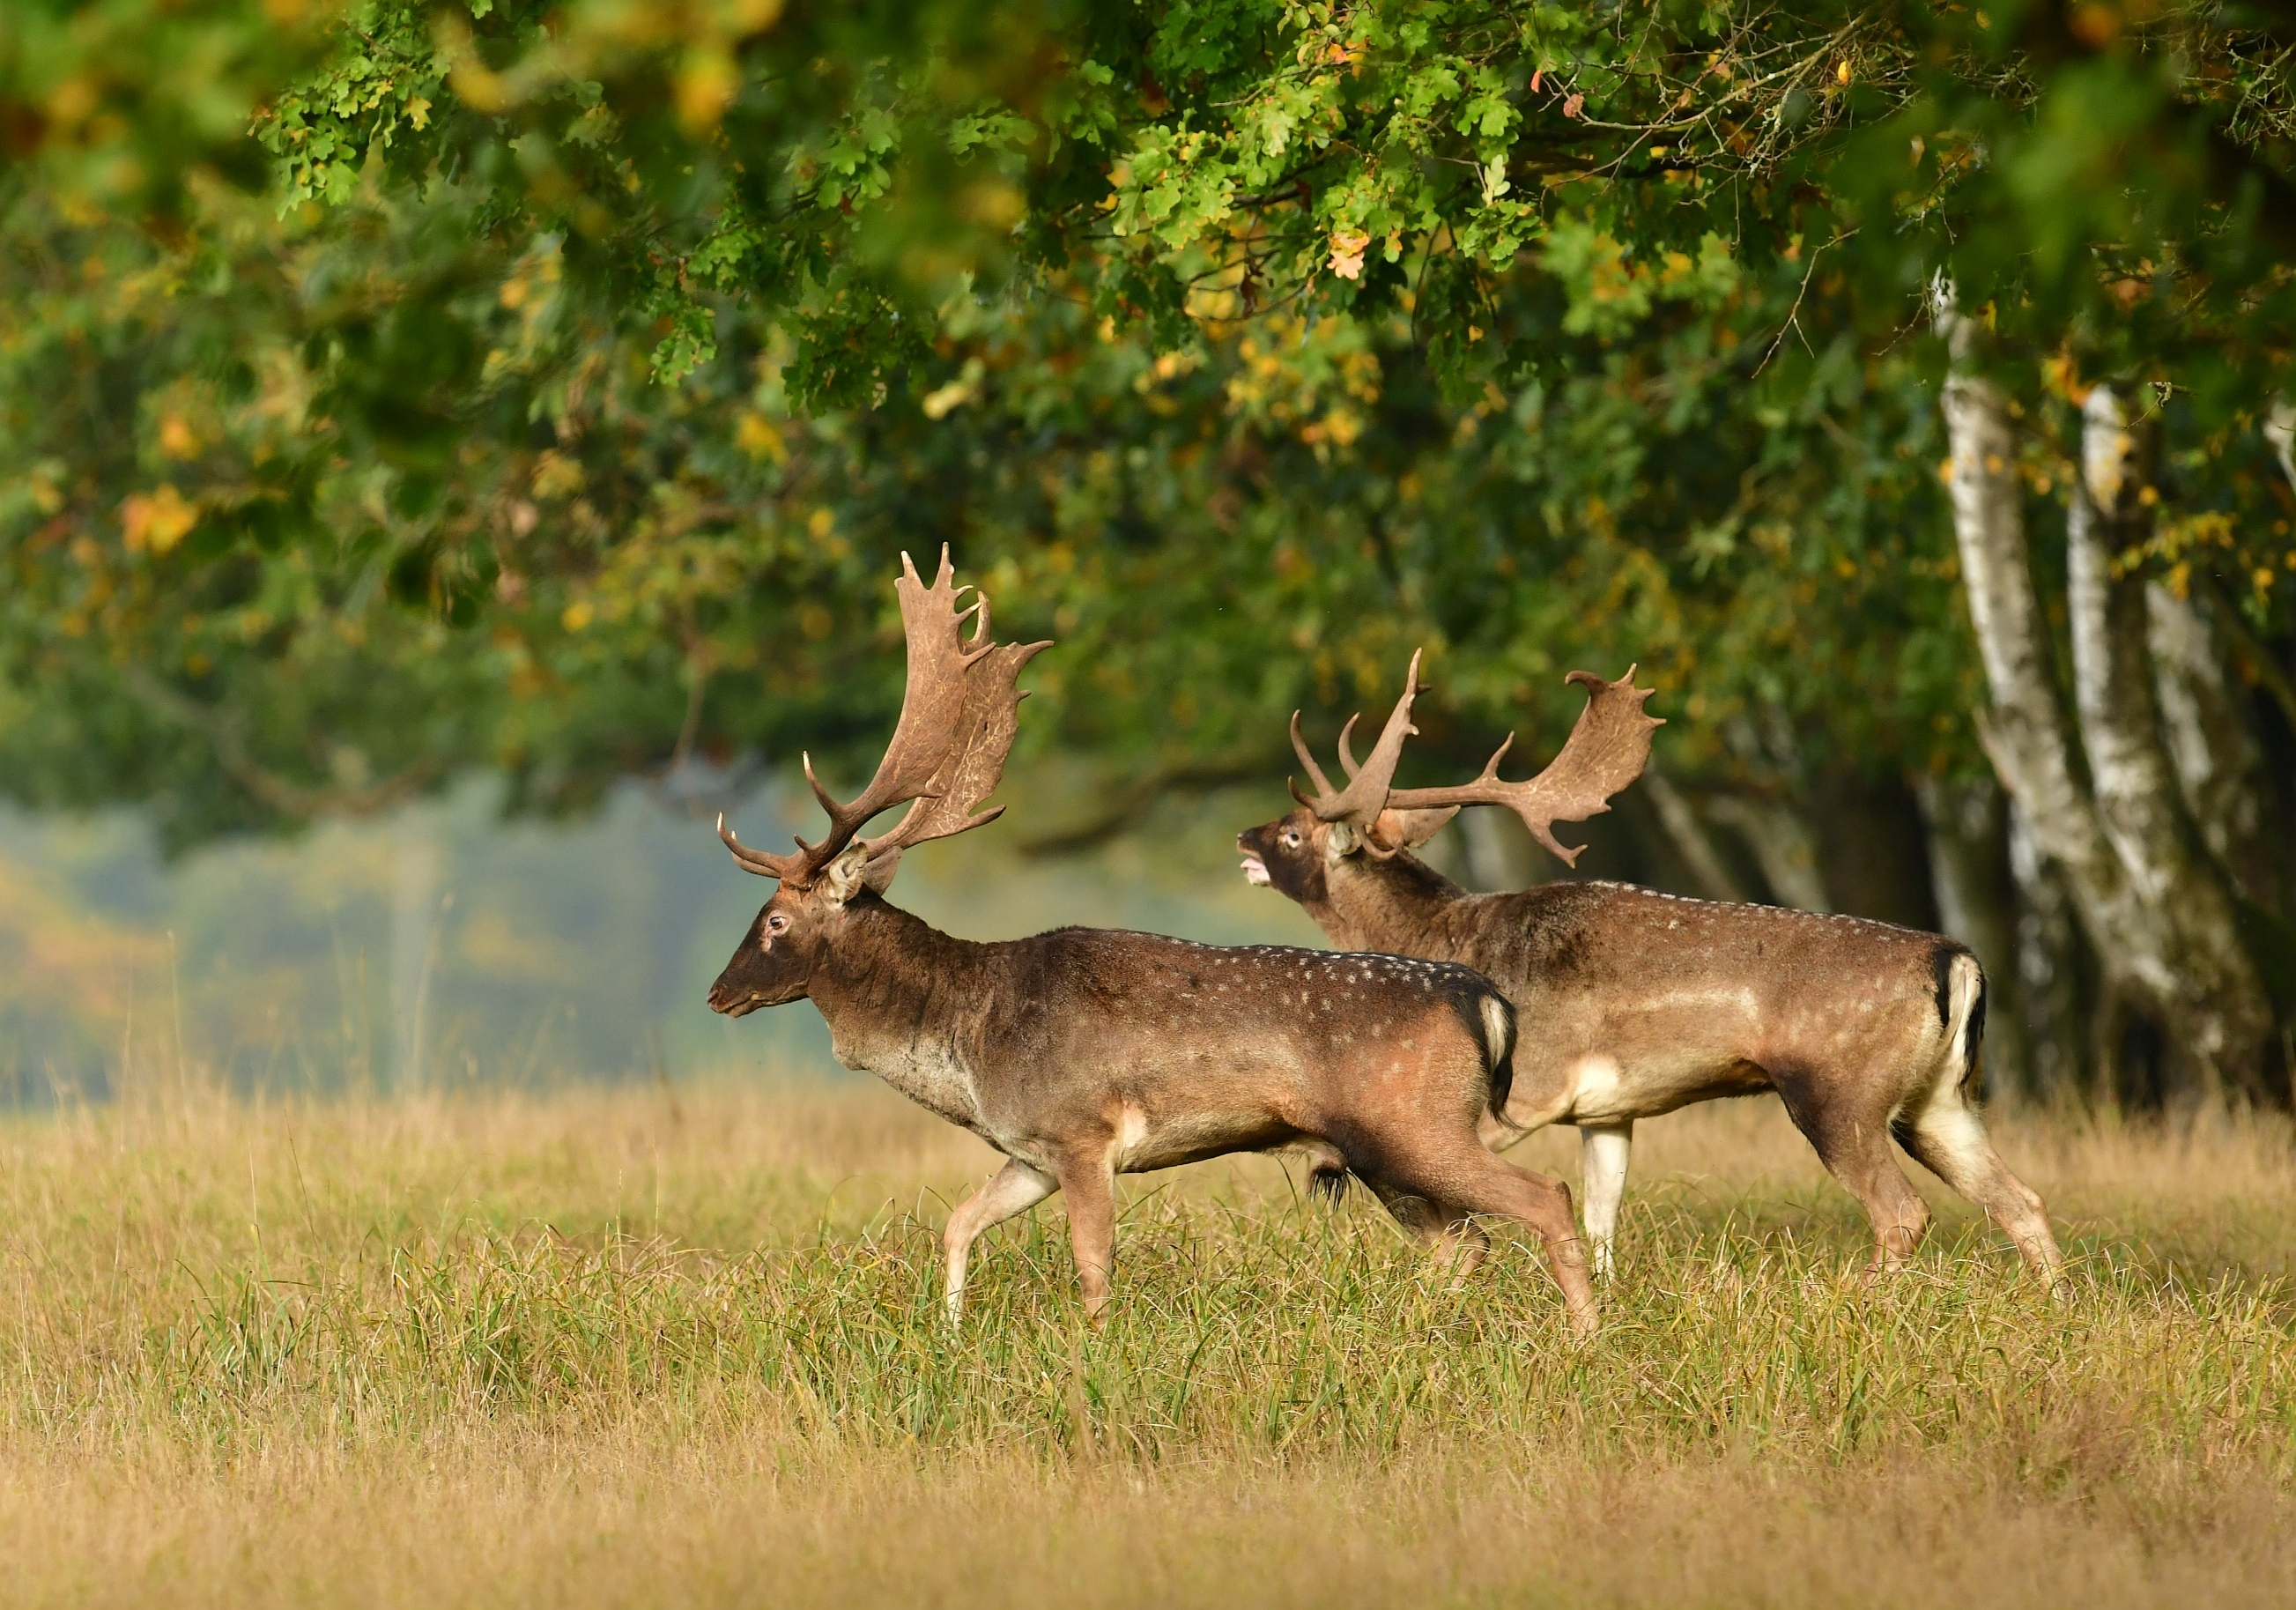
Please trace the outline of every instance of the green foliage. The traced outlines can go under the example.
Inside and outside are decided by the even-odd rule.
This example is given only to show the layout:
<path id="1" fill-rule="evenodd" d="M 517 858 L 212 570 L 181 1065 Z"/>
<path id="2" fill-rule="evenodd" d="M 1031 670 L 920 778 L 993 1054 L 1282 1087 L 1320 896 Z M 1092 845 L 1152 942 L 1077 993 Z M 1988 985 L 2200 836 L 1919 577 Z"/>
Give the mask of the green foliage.
<path id="1" fill-rule="evenodd" d="M 1263 768 L 1280 755 L 1282 712 L 1370 698 L 1425 641 L 1458 727 L 1431 733 L 1431 764 L 1525 715 L 1559 729 L 1561 670 L 1641 659 L 1667 689 L 1670 763 L 1775 775 L 1780 729 L 1856 765 L 1969 767 L 1977 689 L 1938 491 L 1926 297 L 1941 275 L 1985 317 L 2037 410 L 2028 482 L 2042 512 L 2065 486 L 2064 401 L 2106 373 L 2163 382 L 2175 449 L 2162 573 L 2217 575 L 2267 639 L 2290 629 L 2290 506 L 2253 428 L 2288 363 L 2292 89 L 2284 29 L 2238 12 L 1646 9 L 1453 4 L 1098 7 L 514 0 L 467 6 L 373 0 L 277 29 L 253 5 L 114 5 L 11 24 L 0 93 L 19 157 L 0 201 L 0 787 L 38 802 L 156 797 L 173 840 L 373 804 L 479 764 L 507 770 L 521 803 L 578 806 L 631 769 L 873 740 L 898 686 L 885 581 L 897 551 L 948 542 L 1018 625 L 1059 637 L 1028 732 L 1172 775 Z"/>

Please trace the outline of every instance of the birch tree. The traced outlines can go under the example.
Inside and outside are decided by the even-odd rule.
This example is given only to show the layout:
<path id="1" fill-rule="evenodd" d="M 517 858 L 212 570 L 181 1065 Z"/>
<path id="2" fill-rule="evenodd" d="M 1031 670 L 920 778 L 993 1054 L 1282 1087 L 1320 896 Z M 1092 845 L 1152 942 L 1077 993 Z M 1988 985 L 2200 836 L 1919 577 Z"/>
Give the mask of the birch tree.
<path id="1" fill-rule="evenodd" d="M 2174 1043 L 2197 1094 L 2266 1100 L 2275 1096 L 2276 1023 L 2263 980 L 2241 936 L 2230 881 L 2210 852 L 2184 796 L 2163 730 L 2145 577 L 2123 558 L 2144 545 L 2157 503 L 2158 429 L 2135 387 L 2098 382 L 2087 392 L 2067 519 L 2070 689 L 2069 719 L 2024 528 L 2018 444 L 2006 398 L 1982 369 L 1980 326 L 1948 301 L 1940 316 L 1955 364 L 1941 398 L 1952 448 L 1949 473 L 1955 529 L 1993 706 L 1981 729 L 1988 752 L 2044 857 L 2062 872 L 2106 975 L 2108 1046 L 2116 1014 L 2138 1010 L 2154 1016 Z"/>

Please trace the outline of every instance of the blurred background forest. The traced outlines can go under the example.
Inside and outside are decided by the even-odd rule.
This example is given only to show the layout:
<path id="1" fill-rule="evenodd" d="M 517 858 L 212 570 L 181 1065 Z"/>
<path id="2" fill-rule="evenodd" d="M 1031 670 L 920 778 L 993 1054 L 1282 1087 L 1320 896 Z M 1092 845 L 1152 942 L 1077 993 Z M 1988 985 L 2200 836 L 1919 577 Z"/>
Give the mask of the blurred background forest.
<path id="1" fill-rule="evenodd" d="M 1280 809 L 1293 707 L 1317 735 L 1391 696 L 1414 645 L 1432 680 L 1405 782 L 1466 776 L 1506 729 L 1543 759 L 1576 713 L 1562 673 L 1639 665 L 1669 726 L 1577 873 L 1939 927 L 1972 944 L 1996 982 L 1987 1073 L 1996 1097 L 2142 1108 L 2218 1097 L 2286 1105 L 2296 1003 L 2296 9 L 2282 1 L 1956 4 L 996 4 L 712 0 L 17 0 L 0 21 L 0 1089 L 37 1103 L 208 1066 L 252 1088 L 670 1074 L 767 1056 L 822 1061 L 810 1013 L 776 1013 L 729 1036 L 699 997 L 765 891 L 728 867 L 703 823 L 725 807 L 752 842 L 808 820 L 788 763 L 809 748 L 835 783 L 873 760 L 899 699 L 897 554 L 949 545 L 1012 638 L 1047 636 L 996 829 L 914 857 L 904 900 L 982 938 L 1069 920 L 1306 941 L 1297 910 L 1234 876 L 1232 834 Z M 1501 824 L 1465 821 L 1432 853 L 1479 888 L 1562 875 Z"/>

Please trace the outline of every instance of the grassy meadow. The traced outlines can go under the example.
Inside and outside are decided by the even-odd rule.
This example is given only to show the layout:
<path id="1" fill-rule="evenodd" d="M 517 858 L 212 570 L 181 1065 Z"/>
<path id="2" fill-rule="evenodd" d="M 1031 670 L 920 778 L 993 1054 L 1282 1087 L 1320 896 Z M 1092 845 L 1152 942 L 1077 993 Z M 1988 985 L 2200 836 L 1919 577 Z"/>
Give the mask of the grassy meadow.
<path id="1" fill-rule="evenodd" d="M 1644 1126 L 1603 1335 L 1574 1348 L 1529 1247 L 1506 1240 L 1464 1290 L 1447 1289 L 1358 1191 L 1336 1210 L 1304 1201 L 1279 1165 L 1254 1159 L 1135 1182 L 1119 1240 L 1119 1303 L 1103 1332 L 1081 1324 L 1058 1199 L 982 1242 L 962 1335 L 939 1323 L 937 1222 L 989 1166 L 987 1149 L 880 1088 L 789 1080 L 483 1094 L 397 1102 L 262 1102 L 183 1087 L 0 1122 L 1 1599 L 10 1605 L 1001 1604 L 1053 1595 L 1063 1603 L 1931 1605 L 2282 1604 L 2296 1572 L 2296 1175 L 2284 1124 L 2222 1120 L 2172 1130 L 2038 1119 L 2001 1124 L 2004 1151 L 2046 1197 L 2078 1268 L 2079 1300 L 2056 1307 L 2022 1279 L 2006 1244 L 1923 1175 L 1944 1217 L 1917 1269 L 1874 1290 L 1859 1284 L 1865 1227 L 1769 1100 L 1716 1105 Z M 1575 1137 L 1538 1137 L 1518 1156 L 1576 1180 Z"/>

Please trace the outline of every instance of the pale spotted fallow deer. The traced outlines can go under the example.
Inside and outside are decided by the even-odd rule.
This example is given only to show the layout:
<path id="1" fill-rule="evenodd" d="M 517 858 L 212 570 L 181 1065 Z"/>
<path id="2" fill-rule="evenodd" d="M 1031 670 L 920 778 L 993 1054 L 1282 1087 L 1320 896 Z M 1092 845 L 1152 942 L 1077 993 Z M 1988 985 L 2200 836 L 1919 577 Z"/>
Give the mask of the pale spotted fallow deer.
<path id="1" fill-rule="evenodd" d="M 1510 1098 L 1488 1136 L 1496 1146 L 1553 1122 L 1580 1129 L 1587 1228 L 1598 1272 L 1607 1272 L 1635 1122 L 1702 1100 L 1774 1089 L 1829 1170 L 1862 1203 L 1876 1235 L 1875 1271 L 1909 1259 L 1925 1231 L 1930 1213 L 1890 1152 L 1892 1136 L 1936 1175 L 1981 1207 L 2054 1289 L 2062 1286 L 2062 1263 L 2040 1199 L 2002 1163 L 1973 1105 L 1985 1012 L 1984 973 L 1966 949 L 1943 937 L 1848 916 L 1685 899 L 1619 883 L 1559 882 L 1509 893 L 1469 894 L 1411 853 L 1464 806 L 1506 806 L 1567 866 L 1580 853 L 1555 840 L 1553 824 L 1589 818 L 1643 771 L 1658 721 L 1643 710 L 1652 690 L 1574 671 L 1590 696 L 1561 753 L 1534 778 L 1509 784 L 1496 775 L 1511 736 L 1472 783 L 1448 788 L 1395 789 L 1390 784 L 1420 687 L 1415 654 L 1402 693 L 1373 752 L 1358 768 L 1342 730 L 1338 752 L 1349 782 L 1333 789 L 1292 720 L 1292 740 L 1316 792 L 1288 815 L 1239 835 L 1245 876 L 1296 899 L 1337 946 L 1463 962 L 1488 976 L 1515 1006 L 1520 1031 Z"/>
<path id="2" fill-rule="evenodd" d="M 733 1016 L 809 997 L 828 1023 L 840 1062 L 871 1072 L 1005 1154 L 1004 1166 L 950 1216 L 945 1234 L 947 1310 L 959 1318 L 969 1248 L 981 1231 L 1062 1190 L 1087 1313 L 1098 1318 L 1109 1300 L 1114 1228 L 1113 1177 L 1237 1152 L 1287 1150 L 1305 1154 L 1321 1181 L 1356 1176 L 1463 1277 L 1488 1244 L 1475 1215 L 1513 1217 L 1538 1235 L 1577 1330 L 1591 1331 L 1596 1310 L 1565 1187 L 1493 1156 L 1479 1128 L 1506 1100 L 1513 1014 L 1488 981 L 1456 964 L 1268 946 L 1218 948 L 1142 933 L 1067 928 L 1014 941 L 980 944 L 945 935 L 882 899 L 905 849 L 983 825 L 1000 812 L 975 809 L 996 785 L 1017 727 L 1016 673 L 1044 645 L 997 645 L 984 596 L 962 612 L 946 553 L 930 588 L 906 560 L 896 586 L 908 641 L 906 696 L 890 745 L 871 784 L 850 803 L 835 801 L 805 768 L 831 825 L 822 839 L 783 856 L 746 848 L 719 821 L 719 834 L 743 868 L 780 881 L 709 994 L 712 1008 Z M 857 836 L 874 816 L 903 802 L 911 808 L 881 836 Z"/>

